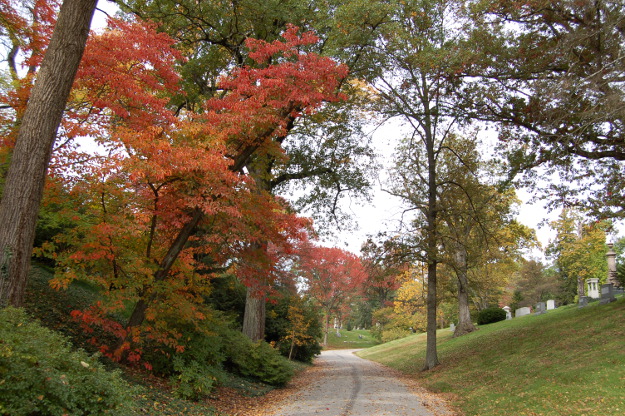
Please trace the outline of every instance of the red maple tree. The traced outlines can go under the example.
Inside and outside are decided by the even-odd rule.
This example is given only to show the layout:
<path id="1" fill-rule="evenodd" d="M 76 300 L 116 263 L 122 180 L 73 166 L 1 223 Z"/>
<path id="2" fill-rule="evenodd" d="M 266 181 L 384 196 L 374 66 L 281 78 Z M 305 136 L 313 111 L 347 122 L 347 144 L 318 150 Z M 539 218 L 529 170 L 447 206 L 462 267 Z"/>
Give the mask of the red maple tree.
<path id="1" fill-rule="evenodd" d="M 338 248 L 332 248 L 308 245 L 303 248 L 300 256 L 300 260 L 297 268 L 299 276 L 303 279 L 307 291 L 319 304 L 324 312 L 324 345 L 327 345 L 330 320 L 333 313 L 337 314 L 350 302 L 351 298 L 361 292 L 364 284 L 368 277 L 367 273 L 359 257 L 352 253 Z"/>

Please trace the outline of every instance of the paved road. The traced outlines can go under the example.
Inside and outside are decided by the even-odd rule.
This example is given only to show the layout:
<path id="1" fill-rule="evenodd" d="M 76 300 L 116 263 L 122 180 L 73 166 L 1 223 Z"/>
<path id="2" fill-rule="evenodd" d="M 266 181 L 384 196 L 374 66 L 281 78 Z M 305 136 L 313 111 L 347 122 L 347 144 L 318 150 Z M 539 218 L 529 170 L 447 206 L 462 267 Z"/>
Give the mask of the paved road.
<path id="1" fill-rule="evenodd" d="M 321 355 L 315 362 L 319 367 L 320 374 L 312 384 L 289 398 L 275 408 L 272 416 L 310 416 L 314 415 L 335 416 L 435 416 L 432 412 L 423 405 L 423 400 L 414 393 L 401 381 L 395 377 L 385 367 L 358 357 L 353 354 L 353 350 L 323 351 Z"/>

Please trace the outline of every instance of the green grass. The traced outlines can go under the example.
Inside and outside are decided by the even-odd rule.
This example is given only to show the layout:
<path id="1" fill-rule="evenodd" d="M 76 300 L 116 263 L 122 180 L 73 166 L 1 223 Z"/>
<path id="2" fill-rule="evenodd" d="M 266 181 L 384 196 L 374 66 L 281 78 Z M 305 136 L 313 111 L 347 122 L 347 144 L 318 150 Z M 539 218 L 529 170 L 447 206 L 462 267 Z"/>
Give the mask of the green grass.
<path id="1" fill-rule="evenodd" d="M 342 329 L 344 330 L 340 330 L 341 337 L 337 337 L 335 329 L 328 334 L 328 345 L 324 349 L 332 350 L 333 349 L 353 349 L 368 348 L 380 344 L 371 334 L 368 330 L 353 330 L 349 331 Z"/>
<path id="2" fill-rule="evenodd" d="M 481 327 L 479 331 L 459 338 L 452 338 L 449 330 L 438 331 L 438 351 L 441 365 L 430 372 L 421 372 L 425 354 L 425 334 L 420 334 L 371 348 L 359 353 L 361 357 L 377 361 L 415 376 L 431 391 L 446 393 L 453 404 L 467 415 L 489 416 L 494 415 L 541 415 L 545 416 L 578 415 L 625 415 L 625 398 L 623 388 L 625 378 L 625 298 L 607 305 L 592 304 L 582 309 L 572 306 L 562 307 L 541 316 L 528 316 Z"/>

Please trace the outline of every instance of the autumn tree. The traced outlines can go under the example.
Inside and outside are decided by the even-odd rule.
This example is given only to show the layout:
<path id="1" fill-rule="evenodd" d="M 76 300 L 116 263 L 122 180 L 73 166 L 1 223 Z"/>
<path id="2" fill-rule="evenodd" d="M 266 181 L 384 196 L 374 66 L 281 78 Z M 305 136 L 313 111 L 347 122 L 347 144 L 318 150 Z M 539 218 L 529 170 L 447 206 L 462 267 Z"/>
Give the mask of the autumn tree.
<path id="1" fill-rule="evenodd" d="M 540 262 L 536 260 L 524 260 L 513 283 L 512 289 L 517 296 L 515 308 L 526 306 L 533 306 L 542 301 L 558 298 L 561 290 L 557 274 L 551 272 Z"/>
<path id="2" fill-rule="evenodd" d="M 531 247 L 534 243 L 533 231 L 514 220 L 515 209 L 519 202 L 513 189 L 504 182 L 497 183 L 498 176 L 494 167 L 500 170 L 501 166 L 484 161 L 478 151 L 479 144 L 473 136 L 466 137 L 451 137 L 447 143 L 447 149 L 439 154 L 441 175 L 445 178 L 440 187 L 440 206 L 442 253 L 442 262 L 453 270 L 457 278 L 458 320 L 454 336 L 459 336 L 475 330 L 471 318 L 470 310 L 472 290 L 470 286 L 485 287 L 484 283 L 480 282 L 479 273 L 472 273 L 488 264 L 505 261 L 504 256 L 514 260 L 520 258 L 523 249 Z M 492 287 L 506 286 L 505 281 Z"/>
<path id="3" fill-rule="evenodd" d="M 571 210 L 563 210 L 557 220 L 551 222 L 551 226 L 556 232 L 556 236 L 547 248 L 547 255 L 553 259 L 563 292 L 561 301 L 565 304 L 573 302 L 577 296 L 583 296 L 585 292 L 585 281 L 589 278 L 596 278 L 603 283 L 607 277 L 607 263 L 605 258 L 606 248 L 606 223 L 586 222 L 579 212 Z"/>
<path id="4" fill-rule="evenodd" d="M 37 215 L 43 192 L 46 174 L 52 148 L 70 90 L 84 50 L 97 0 L 65 0 L 59 11 L 58 18 L 34 85 L 25 111 L 20 121 L 19 132 L 15 143 L 0 205 L 0 262 L 2 269 L 0 280 L 0 306 L 13 305 L 19 307 L 22 303 L 30 265 Z M 22 30 L 20 19 L 11 9 L 11 5 L 7 3 L 9 20 L 8 35 L 13 38 L 9 58 L 10 70 L 15 70 L 15 58 L 21 46 L 15 33 Z M 46 8 L 46 3 L 36 5 Z"/>
<path id="5" fill-rule="evenodd" d="M 324 313 L 324 339 L 323 344 L 327 346 L 331 315 L 339 311 L 341 307 L 348 304 L 352 296 L 356 295 L 367 277 L 366 272 L 359 257 L 342 249 L 316 246 L 309 246 L 302 251 L 296 269 L 298 275 L 302 280 L 308 294 L 317 301 Z"/>
<path id="6" fill-rule="evenodd" d="M 206 103 L 206 111 L 193 119 L 192 132 L 216 141 L 217 154 L 226 165 L 226 177 L 240 171 L 255 152 L 281 158 L 280 140 L 290 118 L 296 119 L 305 112 L 312 112 L 324 102 L 337 99 L 336 84 L 344 75 L 345 69 L 329 59 L 296 50 L 317 40 L 310 32 L 298 37 L 296 27 L 284 33 L 285 41 L 266 42 L 250 40 L 247 45 L 252 49 L 251 57 L 267 64 L 260 68 L 239 68 L 219 83 L 227 94 L 222 98 L 215 98 Z M 239 186 L 226 185 L 222 190 L 214 186 L 207 194 L 199 185 L 198 179 L 215 180 L 215 175 L 192 176 L 195 185 L 191 188 L 183 187 L 179 190 L 187 193 L 191 189 L 198 189 L 196 196 L 185 196 L 190 203 L 182 213 L 182 225 L 170 238 L 175 236 L 154 275 L 154 284 L 169 281 L 168 274 L 176 259 L 183 251 L 198 227 L 209 225 L 207 236 L 223 235 L 235 240 L 229 244 L 219 238 L 216 242 L 221 251 L 206 254 L 218 266 L 228 261 L 228 246 L 239 252 L 231 253 L 231 258 L 239 258 L 237 275 L 249 286 L 261 276 L 271 280 L 277 265 L 274 255 L 277 247 L 287 247 L 293 234 L 302 224 L 272 196 L 254 186 L 247 176 L 233 175 Z M 128 331 L 141 325 L 151 304 L 160 297 L 156 292 L 140 298 L 127 325 Z M 321 78 L 311 78 L 309 70 L 316 74 L 325 73 Z M 209 204 L 210 212 L 197 203 Z M 176 190 L 178 185 L 176 179 L 172 184 Z M 197 151 L 207 151 L 203 146 Z M 224 213 L 214 218 L 220 210 Z M 198 248 L 211 247 L 202 244 Z"/>
<path id="7" fill-rule="evenodd" d="M 201 2 L 160 0 L 151 2 L 128 0 L 121 3 L 123 8 L 143 18 L 158 21 L 162 28 L 186 47 L 188 60 L 181 68 L 186 95 L 175 98 L 180 108 L 197 108 L 202 106 L 202 102 L 220 93 L 216 82 L 222 72 L 234 66 L 258 65 L 241 46 L 249 35 L 270 42 L 278 39 L 289 24 L 296 24 L 304 29 L 314 29 L 324 41 L 308 47 L 319 53 L 346 63 L 350 68 L 350 78 L 362 74 L 370 61 L 365 58 L 372 48 L 377 28 L 386 18 L 386 5 L 376 2 L 364 6 L 359 2 L 340 2 L 312 6 L 297 0 L 276 3 L 238 2 L 227 3 L 208 1 Z M 293 204 L 299 210 L 307 210 L 307 215 L 314 216 L 317 224 L 328 222 L 343 222 L 346 218 L 337 202 L 345 194 L 360 195 L 369 184 L 366 171 L 372 156 L 358 121 L 357 100 L 326 105 L 319 113 L 296 120 L 285 114 L 286 129 L 280 142 L 288 157 L 284 158 L 269 154 L 260 154 L 250 157 L 246 168 L 254 178 L 261 192 L 280 194 L 307 189 L 304 195 Z M 260 282 L 258 287 L 249 287 L 244 332 L 253 339 L 263 338 L 264 299 Z M 339 87 L 351 97 L 356 97 L 357 88 L 351 82 L 343 82 Z"/>
<path id="8" fill-rule="evenodd" d="M 418 264 L 407 270 L 399 276 L 400 286 L 397 291 L 397 295 L 394 304 L 394 313 L 405 316 L 409 319 L 404 318 L 405 322 L 404 326 L 409 326 L 414 332 L 422 332 L 426 330 L 427 320 L 426 321 L 427 312 L 426 308 L 427 290 L 427 280 L 422 265 Z"/>
<path id="9" fill-rule="evenodd" d="M 623 90 L 625 63 L 622 58 L 625 46 L 625 12 L 620 1 L 607 0 L 515 1 L 486 0 L 470 3 L 475 31 L 464 49 L 474 51 L 474 59 L 462 70 L 473 82 L 465 90 L 466 103 L 475 118 L 497 122 L 504 149 L 518 168 L 525 169 L 540 165 L 545 170 L 536 178 L 536 171 L 526 171 L 529 182 L 552 174 L 543 194 L 556 206 L 562 202 L 591 209 L 596 216 L 603 218 L 622 216 L 622 162 L 625 158 L 622 142 L 625 111 Z"/>
<path id="10" fill-rule="evenodd" d="M 416 260 L 427 263 L 427 289 L 428 337 L 424 369 L 430 369 L 439 364 L 436 345 L 437 269 L 441 260 L 440 243 L 440 188 L 446 179 L 441 173 L 439 155 L 446 147 L 446 142 L 459 126 L 459 113 L 452 93 L 456 87 L 451 77 L 462 62 L 456 40 L 461 34 L 450 24 L 458 13 L 458 3 L 453 1 L 410 1 L 398 3 L 395 17 L 396 25 L 390 26 L 381 39 L 381 48 L 384 52 L 380 58 L 386 71 L 375 83 L 379 98 L 379 108 L 385 116 L 399 118 L 407 128 L 405 138 L 397 150 L 396 164 L 391 177 L 391 192 L 405 200 L 410 209 L 417 214 L 411 227 L 416 244 L 414 252 Z"/>

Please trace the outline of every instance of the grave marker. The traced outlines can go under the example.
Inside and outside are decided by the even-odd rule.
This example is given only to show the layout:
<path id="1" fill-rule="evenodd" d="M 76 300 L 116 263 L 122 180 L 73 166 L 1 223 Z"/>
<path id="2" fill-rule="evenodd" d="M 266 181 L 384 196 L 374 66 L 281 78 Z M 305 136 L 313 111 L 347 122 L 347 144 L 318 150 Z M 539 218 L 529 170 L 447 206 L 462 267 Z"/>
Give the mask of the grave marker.
<path id="1" fill-rule="evenodd" d="M 614 289 L 613 285 L 609 283 L 610 284 L 605 284 L 601 286 L 601 297 L 600 304 L 606 304 L 615 301 L 616 299 L 614 296 Z"/>
<path id="2" fill-rule="evenodd" d="M 516 309 L 515 313 L 515 317 L 519 317 L 529 315 L 531 312 L 529 307 L 524 307 Z"/>

